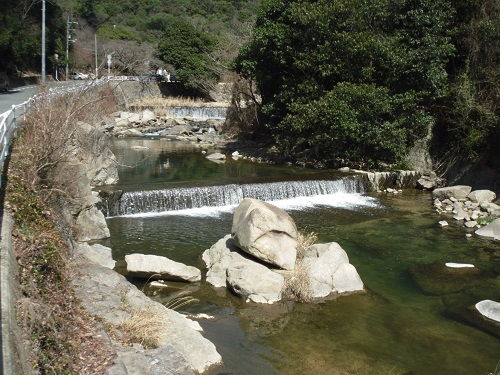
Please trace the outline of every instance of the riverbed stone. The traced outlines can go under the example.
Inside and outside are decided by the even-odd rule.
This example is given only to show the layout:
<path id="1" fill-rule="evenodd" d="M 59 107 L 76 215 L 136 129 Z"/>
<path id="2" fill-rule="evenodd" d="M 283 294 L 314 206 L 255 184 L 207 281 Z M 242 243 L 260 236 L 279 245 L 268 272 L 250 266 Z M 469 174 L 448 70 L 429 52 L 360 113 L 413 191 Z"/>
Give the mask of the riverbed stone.
<path id="1" fill-rule="evenodd" d="M 227 287 L 227 270 L 232 267 L 235 268 L 243 264 L 247 261 L 245 257 L 246 254 L 235 246 L 234 242 L 230 234 L 228 234 L 213 245 L 202 254 L 202 259 L 205 263 L 208 269 L 206 279 L 208 283 L 216 287 Z"/>
<path id="2" fill-rule="evenodd" d="M 473 202 L 481 203 L 486 202 L 494 202 L 492 201 L 496 198 L 496 194 L 493 191 L 489 190 L 473 190 L 468 196 L 469 199 Z"/>
<path id="3" fill-rule="evenodd" d="M 483 271 L 476 267 L 449 267 L 445 264 L 437 263 L 410 266 L 409 270 L 409 274 L 419 287 L 425 292 L 434 295 L 443 295 L 462 291 L 479 286 L 488 278 Z"/>
<path id="4" fill-rule="evenodd" d="M 147 350 L 133 347 L 129 348 L 120 348 L 116 351 L 119 363 L 108 370 L 107 375 L 127 375 L 131 374 L 152 375 L 195 375 L 195 374 L 184 357 L 171 345 L 168 345 L 163 347 L 154 349 Z"/>
<path id="5" fill-rule="evenodd" d="M 207 159 L 212 160 L 225 160 L 227 156 L 221 153 L 213 153 L 206 156 Z"/>
<path id="6" fill-rule="evenodd" d="M 456 185 L 454 186 L 444 187 L 433 190 L 432 195 L 434 199 L 438 199 L 443 200 L 447 198 L 465 199 L 469 194 L 472 190 L 472 186 L 460 185 Z"/>
<path id="7" fill-rule="evenodd" d="M 500 303 L 495 301 L 489 300 L 485 300 L 478 302 L 475 306 L 475 308 L 485 317 L 500 323 Z"/>
<path id="8" fill-rule="evenodd" d="M 332 242 L 333 243 L 315 244 L 306 249 L 301 264 L 309 278 L 309 284 L 312 298 L 320 298 L 328 296 L 333 292 L 343 293 L 348 291 L 363 290 L 363 284 L 355 269 L 348 267 L 340 267 L 344 264 L 349 264 L 349 260 L 346 252 L 342 249 L 338 243 Z"/>
<path id="9" fill-rule="evenodd" d="M 128 282 L 125 277 L 108 268 L 86 262 L 78 261 L 78 267 L 82 277 L 77 280 L 73 281 L 78 296 L 89 311 L 100 318 L 109 327 L 118 326 L 130 317 L 132 311 L 142 311 L 155 314 L 157 321 L 161 323 L 162 336 L 158 343 L 160 348 L 170 345 L 187 361 L 191 370 L 197 372 L 202 373 L 215 364 L 221 363 L 222 359 L 213 344 L 202 336 L 200 332 L 193 326 L 193 322 L 185 316 L 173 310 L 168 309 L 160 303 L 153 301 L 135 286 Z M 157 373 L 150 372 L 145 374 L 157 375 Z M 121 347 L 116 343 L 118 352 Z M 152 353 L 147 351 L 147 355 Z"/>
<path id="10" fill-rule="evenodd" d="M 83 242 L 77 244 L 76 251 L 89 261 L 111 269 L 115 267 L 116 262 L 112 259 L 112 249 L 108 247 L 99 244 L 95 244 L 91 245 L 87 243 Z"/>
<path id="11" fill-rule="evenodd" d="M 490 223 L 483 227 L 475 231 L 476 234 L 485 237 L 497 239 L 500 239 L 500 218 L 497 218 Z"/>
<path id="12" fill-rule="evenodd" d="M 245 260 L 237 264 L 233 264 L 227 270 L 227 281 L 229 286 L 236 294 L 256 303 L 266 303 L 271 304 L 280 300 L 282 296 L 282 292 L 284 285 L 284 277 L 261 264 L 256 263 L 249 260 Z"/>
<path id="13" fill-rule="evenodd" d="M 236 208 L 234 213 L 231 232 L 235 245 L 244 251 L 263 261 L 284 269 L 291 270 L 294 268 L 297 254 L 297 238 L 298 234 L 296 226 L 290 215 L 283 210 L 269 203 L 255 199 L 245 198 Z"/>
<path id="14" fill-rule="evenodd" d="M 193 282 L 197 282 L 201 280 L 201 271 L 195 267 L 185 265 L 181 263 L 173 261 L 165 257 L 153 255 L 148 255 L 135 253 L 124 256 L 127 264 L 127 272 L 134 277 L 155 280 L 167 280 Z"/>
<path id="15" fill-rule="evenodd" d="M 77 240 L 81 242 L 95 240 L 100 239 L 109 238 L 110 234 L 104 215 L 101 211 L 97 209 L 95 205 L 93 205 L 81 211 L 76 218 L 75 222 L 78 229 L 76 235 Z"/>

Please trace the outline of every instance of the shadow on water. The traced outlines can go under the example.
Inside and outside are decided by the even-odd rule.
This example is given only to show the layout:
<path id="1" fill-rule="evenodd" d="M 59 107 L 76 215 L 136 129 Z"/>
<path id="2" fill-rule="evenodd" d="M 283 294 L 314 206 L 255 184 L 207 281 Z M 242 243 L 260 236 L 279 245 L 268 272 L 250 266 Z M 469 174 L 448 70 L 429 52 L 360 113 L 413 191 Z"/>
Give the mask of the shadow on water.
<path id="1" fill-rule="evenodd" d="M 152 292 L 152 298 L 161 301 L 180 289 L 185 288 L 200 301 L 184 308 L 190 314 L 208 314 L 214 318 L 200 320 L 206 336 L 216 345 L 225 362 L 224 367 L 215 369 L 214 374 L 437 374 L 487 374 L 494 371 L 500 357 L 500 340 L 495 333 L 480 326 L 470 319 L 470 307 L 483 298 L 500 301 L 500 247 L 496 242 L 464 236 L 468 230 L 450 221 L 450 227 L 442 228 L 436 223 L 442 218 L 433 212 L 430 194 L 418 191 L 408 191 L 401 195 L 394 196 L 371 194 L 361 197 L 371 204 L 340 204 L 328 205 L 320 204 L 299 208 L 291 206 L 287 210 L 301 231 L 318 233 L 318 242 L 338 242 L 346 251 L 365 283 L 367 293 L 341 297 L 333 300 L 307 304 L 289 302 L 266 305 L 248 303 L 224 290 L 211 287 L 204 282 L 190 286 L 174 283 L 165 292 Z M 175 188 L 179 186 L 222 185 L 231 181 L 253 181 L 264 182 L 323 179 L 328 175 L 337 179 L 337 173 L 330 171 L 317 172 L 257 164 L 248 165 L 243 161 L 222 165 L 209 162 L 194 148 L 183 146 L 178 150 L 171 144 L 159 140 L 138 142 L 148 149 L 132 150 L 133 140 L 119 140 L 115 145 L 118 160 L 124 164 L 148 157 L 149 162 L 120 170 L 120 188 L 131 191 Z M 153 216 L 117 217 L 107 219 L 112 237 L 103 243 L 112 248 L 115 259 L 121 261 L 126 254 L 137 252 L 161 255 L 205 270 L 199 255 L 231 230 L 232 212 L 227 210 L 209 214 L 173 214 Z M 478 275 L 451 275 L 443 265 L 447 262 L 473 263 L 479 271 Z M 158 165 L 166 160 L 179 172 L 157 172 Z"/>

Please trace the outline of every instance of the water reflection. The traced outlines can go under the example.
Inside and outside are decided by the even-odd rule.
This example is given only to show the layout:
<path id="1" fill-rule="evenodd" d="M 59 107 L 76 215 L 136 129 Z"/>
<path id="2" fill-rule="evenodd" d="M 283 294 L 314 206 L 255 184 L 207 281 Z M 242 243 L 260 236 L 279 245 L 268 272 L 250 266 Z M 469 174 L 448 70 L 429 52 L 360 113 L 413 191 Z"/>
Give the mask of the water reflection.
<path id="1" fill-rule="evenodd" d="M 329 207 L 316 206 L 303 210 L 289 209 L 300 230 L 317 232 L 319 242 L 337 241 L 347 252 L 351 263 L 355 265 L 367 289 L 366 294 L 348 296 L 318 304 L 284 303 L 268 306 L 247 303 L 223 289 L 215 289 L 203 282 L 195 285 L 174 285 L 170 291 L 158 293 L 152 297 L 163 301 L 173 292 L 185 287 L 199 301 L 183 308 L 191 314 L 206 313 L 216 319 L 200 320 L 205 336 L 215 343 L 225 362 L 225 366 L 214 371 L 242 375 L 287 374 L 486 374 L 493 371 L 500 357 L 500 334 L 481 326 L 471 314 L 470 306 L 482 299 L 500 300 L 500 254 L 498 242 L 465 236 L 468 230 L 451 221 L 449 227 L 442 228 L 436 223 L 441 219 L 433 212 L 429 193 L 408 191 L 400 196 L 373 195 L 376 206 Z M 137 153 L 130 148 L 134 141 L 118 140 L 114 146 L 121 164 L 132 164 L 147 157 L 152 161 L 135 168 L 120 168 L 120 186 L 127 190 L 150 190 L 175 186 L 193 186 L 222 184 L 237 180 L 264 182 L 277 180 L 322 179 L 335 172 L 304 171 L 236 161 L 223 165 L 207 163 L 200 151 L 186 144 L 179 150 L 172 148 L 172 143 L 155 140 L 140 140 L 145 149 Z M 112 238 L 105 243 L 112 248 L 115 259 L 122 260 L 127 253 L 138 252 L 160 255 L 204 269 L 200 256 L 203 251 L 230 232 L 232 216 L 229 211 L 216 216 L 117 217 L 108 220 Z M 480 270 L 481 278 L 462 275 L 458 283 L 435 270 L 447 262 L 472 263 Z M 167 171 L 151 173 L 151 169 L 166 161 L 180 171 L 170 175 Z"/>

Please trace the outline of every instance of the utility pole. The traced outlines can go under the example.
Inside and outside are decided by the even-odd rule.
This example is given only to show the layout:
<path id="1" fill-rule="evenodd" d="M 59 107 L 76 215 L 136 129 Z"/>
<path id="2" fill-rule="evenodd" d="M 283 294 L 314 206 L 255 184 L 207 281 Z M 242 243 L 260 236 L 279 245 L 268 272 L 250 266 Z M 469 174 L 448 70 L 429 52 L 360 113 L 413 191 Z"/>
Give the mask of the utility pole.
<path id="1" fill-rule="evenodd" d="M 46 90 L 45 89 L 46 76 L 45 47 L 45 9 L 46 11 L 45 4 L 45 0 L 42 0 L 42 58 L 41 65 L 42 63 L 41 71 L 42 87 L 42 91 Z"/>
<path id="2" fill-rule="evenodd" d="M 69 72 L 68 73 L 69 53 L 69 44 L 70 42 L 74 42 L 77 40 L 73 40 L 72 41 L 70 32 L 71 30 L 71 24 L 78 24 L 78 22 L 70 22 L 69 17 L 68 15 L 67 21 L 67 25 L 66 44 L 66 68 L 65 73 L 66 71 L 66 75 L 65 79 L 68 80 L 68 76 Z"/>
<path id="3" fill-rule="evenodd" d="M 98 67 L 97 63 L 98 59 L 97 50 L 97 35 L 95 32 L 95 79 L 99 79 L 98 72 Z"/>

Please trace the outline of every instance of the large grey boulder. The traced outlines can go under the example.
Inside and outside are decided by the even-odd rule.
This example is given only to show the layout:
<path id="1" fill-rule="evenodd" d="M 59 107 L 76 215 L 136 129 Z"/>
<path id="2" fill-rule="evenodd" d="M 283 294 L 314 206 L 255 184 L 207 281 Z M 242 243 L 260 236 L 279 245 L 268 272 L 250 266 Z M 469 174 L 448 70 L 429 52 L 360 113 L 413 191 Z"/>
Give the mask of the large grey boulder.
<path id="1" fill-rule="evenodd" d="M 485 300 L 478 302 L 475 306 L 475 308 L 485 317 L 500 323 L 500 303 L 495 301 L 489 300 Z"/>
<path id="2" fill-rule="evenodd" d="M 311 294 L 312 298 L 320 298 L 325 297 L 334 292 L 342 293 L 347 292 L 363 290 L 363 284 L 354 266 L 350 265 L 346 252 L 342 249 L 338 243 L 333 242 L 324 244 L 315 244 L 306 249 L 302 263 L 302 265 L 308 275 Z"/>
<path id="3" fill-rule="evenodd" d="M 468 197 L 472 202 L 476 202 L 480 204 L 484 202 L 488 203 L 493 201 L 496 197 L 496 195 L 493 191 L 489 190 L 476 190 L 471 192 L 468 196 Z"/>
<path id="4" fill-rule="evenodd" d="M 234 242 L 237 247 L 263 261 L 287 270 L 292 270 L 295 264 L 297 252 L 297 228 L 292 218 L 283 210 L 271 204 L 255 199 L 245 198 L 235 210 L 233 218 L 231 233 Z"/>
<path id="5" fill-rule="evenodd" d="M 232 264 L 227 270 L 227 281 L 229 286 L 236 294 L 246 298 L 251 301 L 258 303 L 271 303 L 279 301 L 281 298 L 284 285 L 284 277 L 262 265 L 241 257 L 241 261 L 236 264 Z"/>
<path id="6" fill-rule="evenodd" d="M 83 277 L 73 282 L 78 296 L 91 313 L 101 318 L 104 324 L 110 326 L 119 325 L 129 319 L 132 311 L 141 311 L 145 313 L 153 313 L 156 318 L 161 334 L 157 344 L 159 348 L 171 346 L 175 351 L 173 360 L 178 363 L 180 369 L 185 373 L 181 362 L 176 359 L 178 353 L 186 360 L 191 370 L 202 374 L 211 366 L 222 362 L 222 358 L 212 343 L 203 337 L 199 331 L 194 326 L 193 321 L 173 310 L 168 309 L 160 303 L 154 302 L 136 287 L 128 282 L 125 277 L 110 269 L 93 264 L 82 263 L 78 266 Z M 153 352 L 146 351 L 146 356 L 152 358 L 152 362 L 160 360 Z M 158 355 L 166 355 L 165 350 L 158 350 Z M 169 359 L 163 358 L 165 365 Z M 124 360 L 125 364 L 129 364 L 129 360 Z M 157 371 L 150 374 L 158 374 Z"/>
<path id="7" fill-rule="evenodd" d="M 103 213 L 97 209 L 95 204 L 80 211 L 76 218 L 75 222 L 77 230 L 76 239 L 81 242 L 94 240 L 99 239 L 109 238 L 110 236 L 109 228 L 108 228 L 105 217 Z"/>
<path id="8" fill-rule="evenodd" d="M 185 265 L 181 263 L 173 261 L 165 257 L 153 255 L 148 255 L 135 253 L 124 256 L 127 264 L 127 270 L 130 275 L 134 277 L 155 280 L 169 280 L 178 281 L 197 282 L 201 280 L 201 274 L 200 270 L 194 267 Z"/>
<path id="9" fill-rule="evenodd" d="M 227 235 L 203 253 L 202 258 L 206 264 L 208 269 L 207 274 L 207 282 L 216 287 L 229 287 L 234 293 L 247 299 L 247 300 L 259 303 L 272 303 L 280 300 L 284 282 L 284 278 L 263 265 L 259 264 L 248 258 L 248 255 L 243 252 L 235 246 L 231 236 Z"/>
<path id="10" fill-rule="evenodd" d="M 193 371 L 184 357 L 171 345 L 168 345 L 160 348 L 147 350 L 136 348 L 119 348 L 117 351 L 117 358 L 119 363 L 108 370 L 107 375 L 127 375 L 131 374 L 152 375 L 194 375 Z"/>
<path id="11" fill-rule="evenodd" d="M 433 199 L 437 199 L 442 200 L 449 198 L 464 199 L 468 196 L 472 189 L 472 187 L 464 185 L 456 185 L 454 186 L 445 187 L 434 189 L 432 195 Z"/>
<path id="12" fill-rule="evenodd" d="M 108 247 L 98 244 L 90 245 L 84 242 L 85 243 L 79 243 L 76 251 L 90 262 L 112 269 L 114 268 L 116 263 L 112 257 L 112 249 Z"/>
<path id="13" fill-rule="evenodd" d="M 153 111 L 146 109 L 147 110 L 143 110 L 140 116 L 142 124 L 143 123 L 148 122 L 148 121 L 155 120 L 157 117 L 154 113 Z"/>
<path id="14" fill-rule="evenodd" d="M 497 218 L 490 223 L 483 227 L 475 231 L 475 233 L 481 236 L 498 239 L 500 239 L 500 218 Z"/>
<path id="15" fill-rule="evenodd" d="M 202 254 L 202 259 L 205 263 L 208 269 L 206 279 L 208 283 L 216 287 L 227 287 L 227 269 L 233 266 L 235 266 L 242 262 L 242 256 L 239 252 L 239 249 L 235 246 L 230 234 L 226 236 L 218 241 Z"/>
<path id="16" fill-rule="evenodd" d="M 79 121 L 75 137 L 78 145 L 78 161 L 86 166 L 86 173 L 90 181 L 91 186 L 98 186 L 114 184 L 118 181 L 118 172 L 116 158 L 109 146 L 109 137 L 98 128 Z"/>

